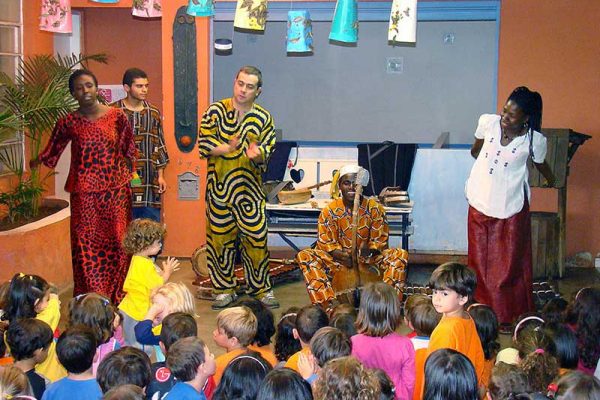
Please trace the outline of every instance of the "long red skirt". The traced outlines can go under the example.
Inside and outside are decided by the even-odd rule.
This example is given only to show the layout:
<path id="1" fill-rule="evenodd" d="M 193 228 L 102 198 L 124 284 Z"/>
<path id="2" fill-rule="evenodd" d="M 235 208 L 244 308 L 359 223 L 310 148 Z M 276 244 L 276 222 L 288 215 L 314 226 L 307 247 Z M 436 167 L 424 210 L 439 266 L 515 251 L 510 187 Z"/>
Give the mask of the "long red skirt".
<path id="1" fill-rule="evenodd" d="M 131 218 L 132 195 L 130 187 L 126 185 L 121 187 L 100 192 L 78 193 L 71 193 L 71 235 L 72 257 L 74 284 L 74 296 L 84 293 L 95 292 L 110 298 L 114 304 L 118 304 L 123 296 L 122 288 L 129 267 L 130 257 L 123 251 L 121 243 Z"/>
<path id="2" fill-rule="evenodd" d="M 528 201 L 526 199 L 523 208 L 518 214 L 506 219 L 499 219 L 487 216 L 469 206 L 468 219 L 468 265 L 476 271 L 477 277 L 477 286 L 475 296 L 478 302 L 490 305 L 497 315 L 500 323 L 512 323 L 520 314 L 534 310 L 534 306 L 532 294 L 532 264 L 531 225 Z"/>

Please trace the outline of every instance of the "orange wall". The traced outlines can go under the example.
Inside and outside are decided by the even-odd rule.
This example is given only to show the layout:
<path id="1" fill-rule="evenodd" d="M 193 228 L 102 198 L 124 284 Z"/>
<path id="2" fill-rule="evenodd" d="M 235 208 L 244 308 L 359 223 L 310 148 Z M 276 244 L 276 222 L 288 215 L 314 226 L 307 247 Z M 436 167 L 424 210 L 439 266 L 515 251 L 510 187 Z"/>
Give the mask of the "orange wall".
<path id="1" fill-rule="evenodd" d="M 544 102 L 543 127 L 568 128 L 594 137 L 579 148 L 571 163 L 568 184 L 567 237 L 567 254 L 582 251 L 600 252 L 600 170 L 600 95 L 600 44 L 598 26 L 600 18 L 600 7 L 597 0 L 580 0 L 576 2 L 569 0 L 504 0 L 501 7 L 501 17 L 498 92 L 498 105 L 502 105 L 512 89 L 520 85 L 526 85 L 542 94 Z M 532 209 L 556 211 L 557 198 L 555 191 L 539 189 L 533 193 Z"/>

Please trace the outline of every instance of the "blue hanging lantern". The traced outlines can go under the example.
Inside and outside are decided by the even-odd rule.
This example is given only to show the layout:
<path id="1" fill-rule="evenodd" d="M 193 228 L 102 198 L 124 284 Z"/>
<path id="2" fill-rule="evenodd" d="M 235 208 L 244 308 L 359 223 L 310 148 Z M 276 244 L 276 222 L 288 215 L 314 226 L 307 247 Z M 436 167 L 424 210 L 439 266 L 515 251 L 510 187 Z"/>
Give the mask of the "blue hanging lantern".
<path id="1" fill-rule="evenodd" d="M 214 0 L 189 0 L 188 6 L 186 12 L 189 15 L 200 17 L 214 16 L 215 13 Z"/>
<path id="2" fill-rule="evenodd" d="M 338 0 L 336 6 L 329 39 L 331 40 L 348 43 L 356 43 L 358 39 L 358 19 L 357 4 L 356 0 Z"/>
<path id="3" fill-rule="evenodd" d="M 310 14 L 308 10 L 292 10 L 288 12 L 287 39 L 287 53 L 309 53 L 313 51 L 312 22 L 310 18 Z"/>

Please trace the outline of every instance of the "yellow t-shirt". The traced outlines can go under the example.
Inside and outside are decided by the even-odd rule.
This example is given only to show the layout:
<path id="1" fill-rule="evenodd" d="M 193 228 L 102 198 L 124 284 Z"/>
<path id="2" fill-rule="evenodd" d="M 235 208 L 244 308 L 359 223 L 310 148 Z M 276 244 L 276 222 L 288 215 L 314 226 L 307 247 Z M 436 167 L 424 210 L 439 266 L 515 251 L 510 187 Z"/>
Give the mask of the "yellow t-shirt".
<path id="1" fill-rule="evenodd" d="M 150 298 L 150 294 L 153 289 L 164 284 L 164 280 L 158 273 L 152 260 L 146 257 L 133 255 L 131 262 L 124 284 L 123 289 L 126 294 L 118 308 L 130 317 L 138 321 L 143 320 L 151 305 Z"/>
<path id="2" fill-rule="evenodd" d="M 67 372 L 59 362 L 56 351 L 56 342 L 53 340 L 50 345 L 46 360 L 35 367 L 35 371 L 49 379 L 50 381 L 54 382 L 67 376 Z M 51 295 L 47 307 L 36 315 L 36 319 L 46 322 L 54 333 L 58 326 L 60 318 L 60 302 L 57 295 Z"/>
<path id="3" fill-rule="evenodd" d="M 291 356 L 290 357 L 287 361 L 285 365 L 285 367 L 292 369 L 297 372 L 300 373 L 298 366 L 298 364 L 299 358 L 301 354 L 309 355 L 311 353 L 309 347 L 306 347 L 297 352 Z"/>

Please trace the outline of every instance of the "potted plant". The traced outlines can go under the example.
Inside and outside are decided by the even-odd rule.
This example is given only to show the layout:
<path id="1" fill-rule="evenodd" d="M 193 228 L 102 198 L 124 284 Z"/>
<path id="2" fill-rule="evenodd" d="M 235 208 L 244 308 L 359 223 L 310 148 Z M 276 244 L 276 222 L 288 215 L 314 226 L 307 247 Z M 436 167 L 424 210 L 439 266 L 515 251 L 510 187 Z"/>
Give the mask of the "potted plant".
<path id="1" fill-rule="evenodd" d="M 37 159 L 45 135 L 49 134 L 57 120 L 77 108 L 77 103 L 71 95 L 68 86 L 68 79 L 72 69 L 89 61 L 106 62 L 108 57 L 104 54 L 64 56 L 37 55 L 26 59 L 18 69 L 15 79 L 0 71 L 0 143 L 12 139 L 17 135 L 23 135 L 28 139 L 26 147 L 28 151 L 30 160 Z M 0 147 L 0 162 L 16 176 L 16 184 L 10 190 L 0 193 L 0 205 L 6 208 L 6 217 L 11 223 L 26 222 L 35 218 L 38 214 L 45 180 L 53 174 L 49 173 L 42 177 L 39 168 L 34 168 L 28 171 L 24 168 L 23 152 L 16 146 Z"/>

